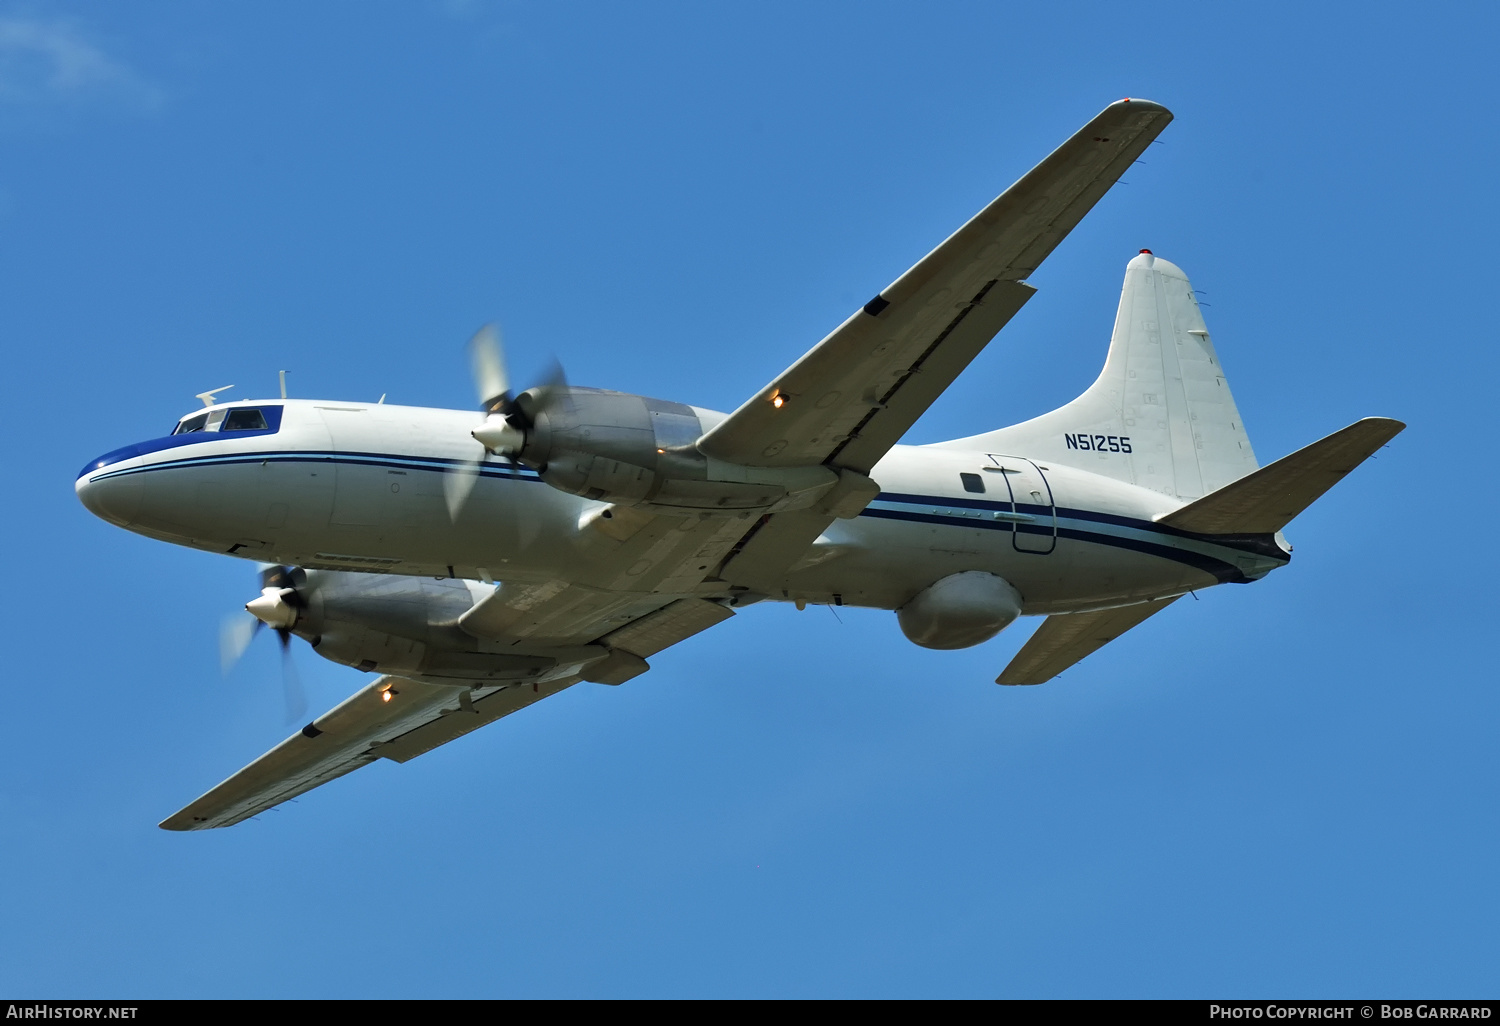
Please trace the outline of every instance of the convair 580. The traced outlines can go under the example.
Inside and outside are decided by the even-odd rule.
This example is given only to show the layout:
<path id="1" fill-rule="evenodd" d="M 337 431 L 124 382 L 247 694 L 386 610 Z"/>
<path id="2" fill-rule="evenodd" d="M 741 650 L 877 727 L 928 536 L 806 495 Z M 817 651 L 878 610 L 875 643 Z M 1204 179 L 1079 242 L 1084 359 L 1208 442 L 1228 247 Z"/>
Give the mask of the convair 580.
<path id="1" fill-rule="evenodd" d="M 1172 119 L 1160 104 L 1132 99 L 1114 103 L 731 414 L 665 400 L 570 385 L 559 379 L 513 393 L 495 331 L 483 328 L 470 345 L 481 402 L 478 412 L 294 399 L 209 404 L 179 420 L 171 435 L 117 449 L 89 463 L 76 482 L 81 501 L 101 518 L 153 538 L 267 563 L 251 621 L 309 641 L 321 656 L 377 675 L 366 687 L 161 824 L 176 831 L 231 825 L 380 757 L 402 762 L 581 681 L 618 685 L 646 671 L 653 655 L 764 600 L 894 609 L 905 636 L 926 648 L 958 648 L 986 641 L 1023 615 L 1047 618 L 998 677 L 1000 685 L 1039 685 L 1194 589 L 1255 581 L 1290 561 L 1282 527 L 1405 426 L 1385 418 L 1364 419 L 1267 466 L 1258 463 L 1186 274 L 1145 249 L 1129 261 L 1109 351 L 1100 378 L 1074 402 L 1022 424 L 929 446 L 898 445 L 903 434 L 1035 292 L 1025 280 Z"/>

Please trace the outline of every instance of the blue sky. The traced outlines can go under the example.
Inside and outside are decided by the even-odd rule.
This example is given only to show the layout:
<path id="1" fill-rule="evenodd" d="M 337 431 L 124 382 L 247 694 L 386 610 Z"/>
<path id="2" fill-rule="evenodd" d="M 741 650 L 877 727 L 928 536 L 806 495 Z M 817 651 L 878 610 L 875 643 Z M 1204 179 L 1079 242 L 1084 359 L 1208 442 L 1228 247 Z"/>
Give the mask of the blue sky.
<path id="1" fill-rule="evenodd" d="M 4 433 L 8 743 L 0 747 L 0 993 L 33 996 L 1493 996 L 1500 962 L 1499 768 L 1488 534 L 1494 425 L 1494 13 L 1486 5 L 910 4 L 605 5 L 518 3 L 123 5 L 0 2 L 0 312 L 11 428 Z M 1107 103 L 1129 94 L 1168 104 L 1178 121 L 1031 279 L 1042 290 L 913 431 L 914 442 L 975 433 L 1048 410 L 1081 392 L 1101 365 L 1126 260 L 1148 246 L 1192 275 L 1253 442 L 1266 462 L 1366 415 L 1398 416 L 1411 428 L 1292 525 L 1296 561 L 1262 582 L 1187 599 L 1044 688 L 1003 690 L 990 683 L 1031 629 L 1028 622 L 973 650 L 937 654 L 907 644 L 889 613 L 760 606 L 654 660 L 653 672 L 618 689 L 584 685 L 409 764 L 378 763 L 243 827 L 200 835 L 165 834 L 154 823 L 283 737 L 275 646 L 259 644 L 227 680 L 217 671 L 217 623 L 255 593 L 254 565 L 147 541 L 92 518 L 71 494 L 77 467 L 108 448 L 161 433 L 209 387 L 268 395 L 286 367 L 293 395 L 468 406 L 462 343 L 480 322 L 500 318 L 521 377 L 560 357 L 573 380 L 731 410 Z M 363 682 L 300 648 L 312 704 L 326 709 Z"/>

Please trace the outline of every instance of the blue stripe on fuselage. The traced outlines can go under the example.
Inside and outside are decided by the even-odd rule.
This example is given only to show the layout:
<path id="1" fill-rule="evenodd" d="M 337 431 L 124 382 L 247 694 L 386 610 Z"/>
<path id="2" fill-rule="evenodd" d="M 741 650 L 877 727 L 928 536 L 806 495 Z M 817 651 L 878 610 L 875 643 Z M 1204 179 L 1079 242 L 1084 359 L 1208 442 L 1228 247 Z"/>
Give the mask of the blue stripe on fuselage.
<path id="1" fill-rule="evenodd" d="M 158 471 L 210 466 L 221 466 L 266 463 L 332 463 L 353 466 L 378 466 L 443 473 L 455 469 L 476 466 L 472 461 L 436 457 L 402 456 L 393 454 L 300 450 L 293 451 L 239 452 L 215 454 L 152 463 L 143 466 L 98 474 L 94 480 Z M 492 478 L 539 481 L 541 476 L 535 471 L 520 465 L 485 463 L 477 466 L 479 476 Z"/>
<path id="2" fill-rule="evenodd" d="M 1271 556 L 1269 538 L 1245 539 L 1243 544 L 1186 532 L 1140 518 L 1065 507 L 1056 507 L 1056 537 L 1133 550 L 1192 566 L 1224 582 L 1244 583 L 1249 580 L 1242 568 L 1212 552 L 1251 554 L 1283 566 L 1289 559 L 1277 546 Z M 1053 507 L 1049 506 L 978 499 L 903 493 L 882 493 L 859 515 L 875 518 L 998 531 L 1011 531 L 1043 537 L 1052 535 Z M 1048 523 L 1019 523 L 982 517 L 979 511 L 1013 512 L 1045 519 Z M 922 506 L 922 510 L 890 506 Z M 1098 524 L 1098 528 L 1079 525 Z"/>
<path id="3" fill-rule="evenodd" d="M 263 429 L 239 430 L 196 431 L 170 435 L 135 443 L 109 452 L 87 464 L 78 474 L 78 478 L 115 463 L 156 452 L 187 445 L 239 440 L 270 435 L 278 433 L 282 423 L 283 407 L 274 403 L 249 407 L 229 407 L 230 411 L 241 409 L 259 410 L 268 425 Z"/>

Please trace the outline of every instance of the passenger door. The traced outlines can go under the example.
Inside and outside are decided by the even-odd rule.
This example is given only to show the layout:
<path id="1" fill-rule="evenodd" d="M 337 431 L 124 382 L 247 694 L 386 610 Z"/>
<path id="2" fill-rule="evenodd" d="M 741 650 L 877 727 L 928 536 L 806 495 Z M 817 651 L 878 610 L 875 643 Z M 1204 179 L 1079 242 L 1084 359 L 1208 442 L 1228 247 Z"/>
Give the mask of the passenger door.
<path id="1" fill-rule="evenodd" d="M 986 475 L 989 480 L 998 477 L 1004 479 L 1015 522 L 1012 536 L 1014 548 L 1018 551 L 1046 555 L 1055 549 L 1057 529 L 1056 510 L 1049 483 L 1043 470 L 1032 461 L 1024 458 L 995 454 L 986 454 L 997 471 Z"/>

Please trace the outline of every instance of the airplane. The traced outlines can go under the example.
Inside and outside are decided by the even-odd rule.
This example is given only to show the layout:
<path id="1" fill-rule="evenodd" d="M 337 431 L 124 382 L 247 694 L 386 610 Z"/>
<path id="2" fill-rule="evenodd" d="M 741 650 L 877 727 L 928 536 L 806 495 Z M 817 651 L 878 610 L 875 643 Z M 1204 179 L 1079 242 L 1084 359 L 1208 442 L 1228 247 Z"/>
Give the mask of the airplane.
<path id="1" fill-rule="evenodd" d="M 513 393 L 497 332 L 482 328 L 469 345 L 481 404 L 478 412 L 285 397 L 221 403 L 213 391 L 166 436 L 118 448 L 88 463 L 75 482 L 81 503 L 103 519 L 148 537 L 263 563 L 262 593 L 245 607 L 261 623 L 309 642 L 321 657 L 377 675 L 355 694 L 159 824 L 170 831 L 227 827 L 381 758 L 404 762 L 581 681 L 618 686 L 649 670 L 649 658 L 761 601 L 893 609 L 902 633 L 921 647 L 952 650 L 985 642 L 1023 615 L 1046 618 L 996 679 L 1002 685 L 1040 685 L 1191 591 L 1258 580 L 1291 560 L 1282 527 L 1406 426 L 1395 419 L 1365 418 L 1264 467 L 1258 463 L 1187 275 L 1146 248 L 1129 260 L 1104 370 L 1081 396 L 1058 409 L 1010 427 L 927 445 L 898 444 L 912 424 L 1035 293 L 1026 279 L 1173 118 L 1161 104 L 1130 98 L 1112 104 L 732 413 L 553 380 Z"/>

